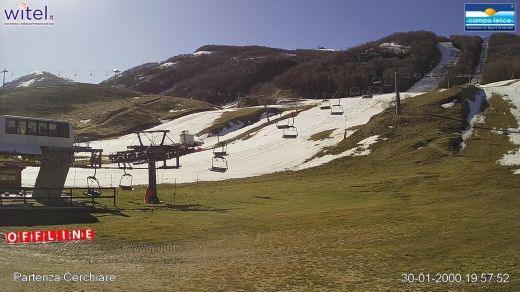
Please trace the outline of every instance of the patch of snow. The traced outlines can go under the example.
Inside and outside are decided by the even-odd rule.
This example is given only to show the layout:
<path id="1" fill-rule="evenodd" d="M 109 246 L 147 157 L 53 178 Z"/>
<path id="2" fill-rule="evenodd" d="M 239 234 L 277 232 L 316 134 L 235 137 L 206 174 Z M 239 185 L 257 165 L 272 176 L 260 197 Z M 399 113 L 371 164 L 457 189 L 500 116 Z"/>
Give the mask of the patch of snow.
<path id="1" fill-rule="evenodd" d="M 132 98 L 134 99 L 139 99 L 141 97 L 137 96 L 135 97 Z"/>
<path id="2" fill-rule="evenodd" d="M 384 43 L 380 44 L 380 48 L 389 52 L 397 54 L 401 54 L 406 53 L 410 51 L 410 47 L 401 45 L 395 42 L 390 42 L 388 43 Z"/>
<path id="3" fill-rule="evenodd" d="M 261 119 L 267 119 L 269 117 L 270 119 L 270 117 L 278 115 L 277 113 L 271 112 L 264 112 L 263 114 L 262 112 Z"/>
<path id="4" fill-rule="evenodd" d="M 453 101 L 448 103 L 447 103 L 440 105 L 444 108 L 448 108 L 452 107 L 457 103 L 457 99 L 453 99 Z"/>
<path id="5" fill-rule="evenodd" d="M 197 56 L 206 55 L 212 54 L 215 52 L 211 51 L 198 51 L 192 54 L 195 56 Z"/>
<path id="6" fill-rule="evenodd" d="M 230 123 L 229 127 L 227 127 L 219 132 L 219 136 L 224 136 L 229 133 L 236 131 L 240 129 L 246 125 L 242 122 L 240 121 L 236 121 L 231 123 Z"/>
<path id="7" fill-rule="evenodd" d="M 501 95 L 504 100 L 509 102 L 513 105 L 510 110 L 511 114 L 515 117 L 518 125 L 520 125 L 520 80 L 504 80 L 480 86 L 488 96 L 492 96 L 495 93 Z M 495 133 L 500 134 L 507 135 L 511 142 L 517 147 L 508 153 L 504 154 L 502 158 L 497 161 L 498 164 L 510 166 L 520 165 L 520 128 L 512 128 L 506 129 L 494 130 Z M 520 174 L 520 169 L 516 169 L 513 174 Z"/>
<path id="8" fill-rule="evenodd" d="M 166 62 L 164 63 L 163 63 L 158 66 L 160 69 L 164 69 L 169 67 L 173 67 L 179 63 L 180 62 Z"/>
<path id="9" fill-rule="evenodd" d="M 329 48 L 322 47 L 318 48 L 319 51 L 334 52 L 338 51 L 337 50 L 332 48 Z"/>
<path id="10" fill-rule="evenodd" d="M 469 109 L 467 120 L 468 124 L 467 128 L 462 132 L 462 138 L 461 149 L 464 149 L 466 146 L 465 141 L 472 135 L 473 131 L 473 127 L 478 121 L 482 121 L 481 114 L 479 114 L 482 108 L 482 106 L 486 99 L 486 95 L 484 91 L 480 91 L 476 95 L 474 101 L 467 100 Z"/>
<path id="11" fill-rule="evenodd" d="M 90 120 L 92 119 L 87 119 L 85 120 L 80 120 L 80 123 L 85 125 L 86 124 L 87 124 L 92 121 Z"/>
<path id="12" fill-rule="evenodd" d="M 29 80 L 25 82 L 21 82 L 17 87 L 28 87 L 34 83 L 35 81 L 36 83 L 36 79 L 33 79 Z"/>
<path id="13" fill-rule="evenodd" d="M 356 144 L 359 146 L 347 150 L 339 154 L 335 155 L 328 154 L 314 159 L 304 163 L 297 167 L 298 170 L 305 169 L 321 165 L 329 162 L 336 159 L 344 157 L 348 157 L 365 156 L 371 154 L 370 146 L 378 141 L 380 135 L 377 135 L 366 138 Z"/>
<path id="14" fill-rule="evenodd" d="M 491 91 L 493 91 L 498 93 L 499 91 L 503 91 L 496 88 L 497 87 L 501 87 L 503 86 L 508 87 L 508 88 L 503 89 L 507 91 L 510 89 L 511 89 L 516 92 L 516 89 L 518 89 L 518 83 L 520 83 L 520 80 L 502 80 L 504 81 L 499 81 L 491 83 L 485 84 L 486 85 L 481 85 L 480 88 L 485 89 L 495 89 Z M 510 88 L 507 86 L 510 85 L 511 85 L 514 86 Z"/>
<path id="15" fill-rule="evenodd" d="M 484 124 L 486 119 L 485 119 L 486 117 L 484 115 L 480 114 L 476 116 L 475 119 L 475 124 Z"/>
<path id="16" fill-rule="evenodd" d="M 221 107 L 224 109 L 228 109 L 237 107 L 238 103 L 238 101 L 232 101 L 234 102 L 227 103 Z"/>

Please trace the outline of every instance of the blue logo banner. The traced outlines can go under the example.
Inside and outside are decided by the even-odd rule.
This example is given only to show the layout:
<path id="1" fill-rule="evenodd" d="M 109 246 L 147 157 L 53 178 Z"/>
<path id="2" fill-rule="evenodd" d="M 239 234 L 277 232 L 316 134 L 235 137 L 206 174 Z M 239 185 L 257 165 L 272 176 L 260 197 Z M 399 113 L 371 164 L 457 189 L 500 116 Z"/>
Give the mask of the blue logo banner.
<path id="1" fill-rule="evenodd" d="M 504 3 L 490 3 L 488 4 L 482 3 L 476 4 L 465 4 L 465 31 L 516 31 L 516 4 L 512 3 L 508 4 Z"/>

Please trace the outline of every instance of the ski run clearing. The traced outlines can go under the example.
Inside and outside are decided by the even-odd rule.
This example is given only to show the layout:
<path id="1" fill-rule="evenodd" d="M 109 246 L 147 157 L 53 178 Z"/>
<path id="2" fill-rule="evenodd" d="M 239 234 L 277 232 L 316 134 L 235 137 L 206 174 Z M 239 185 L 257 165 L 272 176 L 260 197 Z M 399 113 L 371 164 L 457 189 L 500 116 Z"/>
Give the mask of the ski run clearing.
<path id="1" fill-rule="evenodd" d="M 425 92 L 433 90 L 438 87 L 438 77 L 442 72 L 446 65 L 455 64 L 457 61 L 460 51 L 453 46 L 451 42 L 440 42 L 437 46 L 441 53 L 441 59 L 438 65 L 428 74 L 427 74 L 412 87 L 407 92 Z"/>

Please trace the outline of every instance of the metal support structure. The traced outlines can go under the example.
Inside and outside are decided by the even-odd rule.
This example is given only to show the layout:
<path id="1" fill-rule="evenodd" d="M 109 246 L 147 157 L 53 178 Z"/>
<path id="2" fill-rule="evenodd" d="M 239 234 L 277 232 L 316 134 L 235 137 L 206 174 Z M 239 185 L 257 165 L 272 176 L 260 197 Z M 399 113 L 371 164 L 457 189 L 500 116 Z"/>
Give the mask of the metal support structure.
<path id="1" fill-rule="evenodd" d="M 116 87 L 117 83 L 117 75 L 121 72 L 120 70 L 116 68 L 116 69 L 113 70 L 114 76 L 114 87 Z"/>
<path id="2" fill-rule="evenodd" d="M 127 150 L 109 154 L 109 160 L 113 163 L 117 163 L 119 168 L 125 168 L 131 165 L 131 169 L 138 169 L 133 165 L 147 164 L 148 174 L 148 187 L 145 194 L 145 200 L 149 203 L 161 203 L 158 196 L 157 179 L 156 169 L 176 169 L 180 167 L 180 156 L 186 155 L 195 152 L 195 147 L 201 145 L 196 143 L 191 144 L 181 143 L 174 143 L 168 135 L 169 130 L 156 130 L 154 131 L 141 131 L 135 132 L 138 140 L 138 145 L 133 145 L 127 146 Z M 167 161 L 171 159 L 175 159 L 176 165 L 167 166 Z M 162 162 L 162 166 L 155 165 Z M 149 141 L 144 141 L 143 137 Z"/>
<path id="3" fill-rule="evenodd" d="M 400 95 L 400 93 L 398 87 L 397 75 L 397 71 L 395 71 L 394 74 L 394 80 L 396 96 L 395 105 L 396 115 L 400 115 L 401 113 Z"/>
<path id="4" fill-rule="evenodd" d="M 8 71 L 8 70 L 4 68 L 1 72 L 3 73 L 3 77 L 2 90 L 1 89 L 0 95 L 2 95 L 4 91 L 5 81 L 5 76 Z"/>
<path id="5" fill-rule="evenodd" d="M 148 164 L 148 171 L 149 181 L 148 188 L 151 193 L 150 200 L 150 202 L 159 203 L 160 201 L 158 195 L 157 185 L 156 170 L 155 161 L 149 161 Z"/>

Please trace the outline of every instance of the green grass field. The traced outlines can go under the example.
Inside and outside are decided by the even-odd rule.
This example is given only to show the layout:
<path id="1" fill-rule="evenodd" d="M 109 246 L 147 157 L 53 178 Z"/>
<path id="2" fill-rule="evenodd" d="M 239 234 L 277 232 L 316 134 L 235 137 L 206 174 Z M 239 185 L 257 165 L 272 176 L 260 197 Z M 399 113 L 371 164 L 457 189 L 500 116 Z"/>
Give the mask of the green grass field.
<path id="1" fill-rule="evenodd" d="M 465 109 L 461 101 L 448 110 L 439 106 L 447 100 L 472 98 L 475 89 L 457 89 L 410 98 L 404 102 L 402 117 L 395 117 L 390 109 L 372 118 L 370 122 L 329 152 L 346 149 L 366 136 L 377 134 L 389 139 L 371 145 L 372 153 L 368 156 L 342 158 L 313 169 L 225 181 L 160 186 L 160 198 L 166 202 L 156 206 L 143 204 L 143 186 L 132 192 L 119 191 L 118 212 L 95 213 L 98 223 L 61 226 L 88 226 L 95 229 L 97 239 L 91 243 L 72 245 L 32 245 L 25 248 L 1 246 L 3 261 L 1 279 L 8 289 L 41 289 L 100 290 L 107 289 L 182 291 L 247 291 L 258 290 L 281 291 L 518 291 L 520 286 L 520 212 L 520 177 L 512 174 L 511 169 L 495 163 L 501 156 L 514 148 L 508 138 L 491 130 L 517 126 L 509 111 L 510 105 L 497 96 L 491 97 L 484 111 L 485 122 L 476 125 L 473 136 L 466 141 L 466 148 L 460 151 L 454 145 L 461 142 L 460 131 L 465 128 Z M 13 270 L 24 272 L 69 271 L 115 273 L 119 280 L 114 284 L 21 284 L 10 281 Z M 461 273 L 464 281 L 467 273 L 509 273 L 509 283 L 406 284 L 401 282 L 402 273 Z M 10 227 L 3 230 L 17 230 L 22 227 Z"/>

